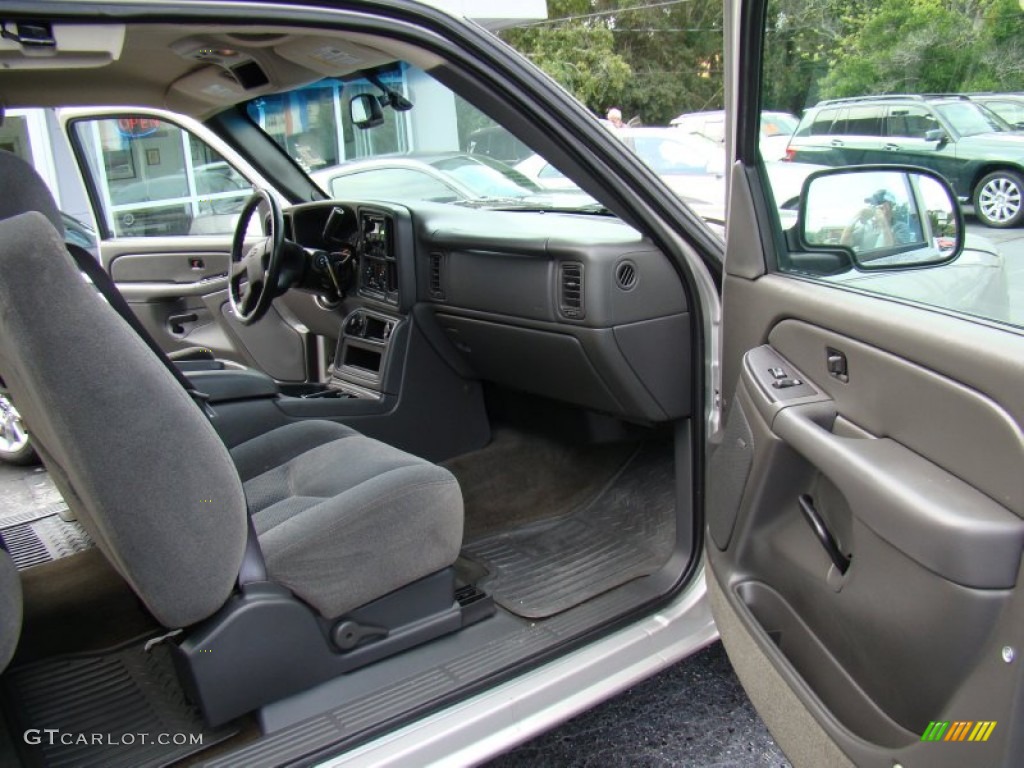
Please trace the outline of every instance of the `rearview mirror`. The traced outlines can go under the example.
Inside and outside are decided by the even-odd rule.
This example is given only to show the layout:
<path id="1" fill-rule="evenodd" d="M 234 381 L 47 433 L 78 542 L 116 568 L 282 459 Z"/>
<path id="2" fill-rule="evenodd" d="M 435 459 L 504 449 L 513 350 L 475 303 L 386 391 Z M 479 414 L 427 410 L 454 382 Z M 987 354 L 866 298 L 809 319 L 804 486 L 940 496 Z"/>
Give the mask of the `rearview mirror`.
<path id="1" fill-rule="evenodd" d="M 948 140 L 947 135 L 943 129 L 939 128 L 940 129 L 931 129 L 926 131 L 924 136 L 925 140 L 931 142 L 933 141 L 942 143 Z"/>
<path id="2" fill-rule="evenodd" d="M 383 124 L 384 120 L 382 108 L 377 97 L 370 94 L 359 94 L 352 97 L 349 101 L 349 110 L 352 123 L 359 129 L 368 129 Z"/>
<path id="3" fill-rule="evenodd" d="M 800 245 L 805 251 L 842 250 L 850 254 L 856 267 L 863 270 L 897 269 L 946 263 L 956 258 L 962 252 L 965 233 L 963 217 L 955 196 L 948 184 L 942 177 L 924 169 L 865 166 L 853 168 L 828 169 L 811 174 L 804 184 L 797 228 Z"/>

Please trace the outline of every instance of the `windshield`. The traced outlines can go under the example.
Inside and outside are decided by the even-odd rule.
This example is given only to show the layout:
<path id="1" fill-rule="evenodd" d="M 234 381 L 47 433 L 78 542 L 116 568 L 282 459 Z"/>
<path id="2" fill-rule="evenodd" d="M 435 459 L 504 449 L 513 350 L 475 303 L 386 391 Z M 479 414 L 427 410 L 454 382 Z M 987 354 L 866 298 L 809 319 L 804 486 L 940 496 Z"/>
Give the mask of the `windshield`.
<path id="1" fill-rule="evenodd" d="M 957 133 L 962 136 L 972 136 L 987 133 L 1011 130 L 1010 126 L 994 113 L 978 104 L 969 101 L 938 105 L 936 108 L 940 113 L 952 126 Z"/>

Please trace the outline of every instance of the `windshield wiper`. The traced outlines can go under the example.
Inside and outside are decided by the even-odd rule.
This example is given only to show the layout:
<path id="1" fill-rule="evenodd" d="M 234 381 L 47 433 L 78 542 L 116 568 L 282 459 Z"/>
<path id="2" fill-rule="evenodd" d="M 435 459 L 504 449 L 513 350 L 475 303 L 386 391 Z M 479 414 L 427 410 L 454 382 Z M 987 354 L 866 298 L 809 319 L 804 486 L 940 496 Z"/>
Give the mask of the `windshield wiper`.
<path id="1" fill-rule="evenodd" d="M 580 204 L 568 204 L 557 201 L 539 200 L 532 197 L 522 198 L 505 198 L 492 197 L 461 201 L 459 204 L 471 207 L 479 207 L 494 210 L 501 210 L 525 212 L 542 212 L 571 213 L 608 216 L 614 215 L 607 207 L 596 201 Z"/>

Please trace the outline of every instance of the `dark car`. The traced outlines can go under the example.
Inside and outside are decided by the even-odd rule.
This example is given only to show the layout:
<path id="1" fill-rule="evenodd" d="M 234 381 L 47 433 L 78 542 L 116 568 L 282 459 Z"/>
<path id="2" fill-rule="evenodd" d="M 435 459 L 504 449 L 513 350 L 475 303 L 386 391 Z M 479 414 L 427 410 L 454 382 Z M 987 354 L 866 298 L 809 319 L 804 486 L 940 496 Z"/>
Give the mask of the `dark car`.
<path id="1" fill-rule="evenodd" d="M 787 149 L 787 159 L 833 166 L 872 164 L 909 164 L 933 169 L 947 178 L 962 201 L 973 203 L 976 217 L 987 226 L 999 228 L 1016 227 L 1024 218 L 1024 135 L 1014 131 L 1010 124 L 971 98 L 960 95 L 887 95 L 848 98 L 823 101 L 806 111 Z"/>

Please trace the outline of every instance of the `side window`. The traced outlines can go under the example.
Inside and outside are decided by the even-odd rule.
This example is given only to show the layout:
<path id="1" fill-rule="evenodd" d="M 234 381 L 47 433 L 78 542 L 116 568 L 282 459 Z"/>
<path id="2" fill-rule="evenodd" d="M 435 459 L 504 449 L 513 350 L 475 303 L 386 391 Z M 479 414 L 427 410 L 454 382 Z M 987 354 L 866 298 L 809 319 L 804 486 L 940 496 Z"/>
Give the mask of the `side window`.
<path id="1" fill-rule="evenodd" d="M 833 132 L 833 125 L 839 113 L 839 109 L 822 109 L 815 117 L 810 127 L 810 135 L 827 135 Z"/>
<path id="2" fill-rule="evenodd" d="M 938 121 L 927 108 L 916 106 L 902 106 L 898 107 L 891 107 L 886 122 L 886 135 L 897 137 L 924 139 L 928 131 L 940 127 Z"/>
<path id="3" fill-rule="evenodd" d="M 457 200 L 458 196 L 452 188 L 427 174 L 415 170 L 402 168 L 380 168 L 333 177 L 327 184 L 333 198 L 372 199 L 393 199 L 424 200 L 439 202 L 449 202 Z"/>
<path id="4" fill-rule="evenodd" d="M 847 118 L 844 133 L 852 135 L 877 137 L 882 135 L 882 108 L 875 106 L 855 106 L 850 108 Z"/>
<path id="5" fill-rule="evenodd" d="M 213 149 L 173 123 L 145 116 L 126 115 L 110 118 L 77 120 L 72 126 L 75 142 L 86 160 L 87 170 L 101 209 L 97 213 L 113 238 L 232 234 L 242 205 L 251 193 L 251 185 Z"/>

